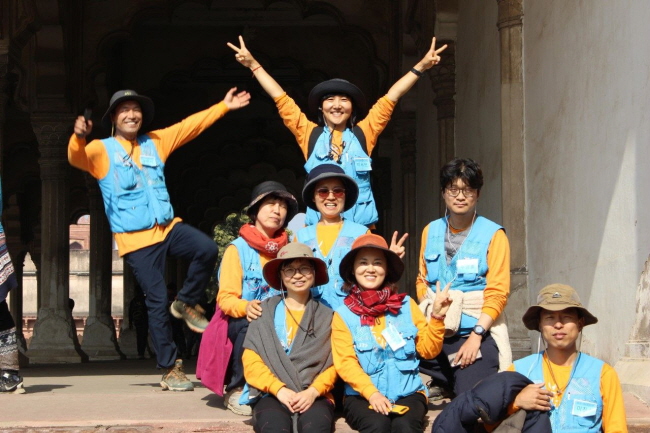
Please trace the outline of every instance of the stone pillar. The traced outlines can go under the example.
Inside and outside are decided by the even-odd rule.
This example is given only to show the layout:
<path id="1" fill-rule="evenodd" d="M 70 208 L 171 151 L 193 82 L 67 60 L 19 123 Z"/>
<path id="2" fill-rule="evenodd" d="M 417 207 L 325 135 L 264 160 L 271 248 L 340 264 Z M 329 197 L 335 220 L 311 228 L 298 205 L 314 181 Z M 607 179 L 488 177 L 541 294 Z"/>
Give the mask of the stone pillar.
<path id="1" fill-rule="evenodd" d="M 441 40 L 437 42 L 437 46 L 448 45 L 448 47 L 441 56 L 441 62 L 437 65 L 433 67 L 430 75 L 432 82 L 432 87 L 435 93 L 434 104 L 437 109 L 438 131 L 438 159 L 433 166 L 436 171 L 445 163 L 450 160 L 455 156 L 455 47 L 455 41 L 451 40 Z M 434 182 L 433 189 L 435 195 L 439 196 L 440 187 L 437 175 Z M 444 201 L 440 200 L 439 211 L 442 216 L 445 212 L 445 205 Z"/>
<path id="2" fill-rule="evenodd" d="M 650 401 L 650 312 L 647 307 L 650 303 L 650 256 L 646 261 L 637 289 L 636 300 L 636 319 L 628 341 L 626 345 L 624 357 L 616 363 L 615 368 L 619 375 L 624 391 L 633 392 L 646 402 Z"/>
<path id="3" fill-rule="evenodd" d="M 40 305 L 28 354 L 31 363 L 52 363 L 63 362 L 76 363 L 84 361 L 86 357 L 79 345 L 71 312 L 68 307 L 69 291 L 69 222 L 67 218 L 68 173 L 67 146 L 70 130 L 73 120 L 71 116 L 34 114 L 31 121 L 39 143 L 42 186 L 42 208 L 41 212 L 42 248 L 40 269 L 41 290 L 39 294 Z"/>
<path id="4" fill-rule="evenodd" d="M 511 253 L 511 282 L 510 297 L 505 312 L 510 318 L 508 325 L 514 360 L 531 353 L 531 343 L 527 329 L 523 325 L 520 319 L 530 304 L 531 300 L 529 295 L 526 247 L 527 238 L 526 227 L 525 161 L 524 122 L 524 99 L 522 34 L 523 28 L 523 0 L 497 0 L 498 8 L 498 27 L 500 36 L 501 102 L 502 178 L 502 201 L 503 223 L 509 238 Z"/>
<path id="5" fill-rule="evenodd" d="M 135 329 L 130 322 L 129 313 L 129 309 L 130 303 L 134 296 L 135 290 L 135 277 L 132 270 L 125 260 L 123 262 L 123 319 L 120 331 L 119 343 L 120 351 L 128 358 L 134 359 L 138 357 L 136 334 Z"/>
<path id="6" fill-rule="evenodd" d="M 416 120 L 412 114 L 410 118 L 402 118 L 394 125 L 400 145 L 400 152 L 402 183 L 400 206 L 402 213 L 402 222 L 403 232 L 398 233 L 400 237 L 406 232 L 411 237 L 405 242 L 406 254 L 404 258 L 405 266 L 405 271 L 401 281 L 403 281 L 402 287 L 408 287 L 410 297 L 417 299 L 415 291 L 415 282 L 418 272 L 418 258 L 419 254 L 417 240 L 419 233 L 416 220 L 417 207 L 415 206 L 416 200 L 416 135 Z M 388 227 L 387 236 L 390 243 L 390 237 L 395 230 L 395 227 Z"/>
<path id="7" fill-rule="evenodd" d="M 90 176 L 86 175 L 89 201 L 90 231 L 89 280 L 90 284 L 89 303 L 89 315 L 84 330 L 82 349 L 88 356 L 90 360 L 115 360 L 123 357 L 118 346 L 114 323 L 111 312 L 112 304 L 112 237 L 107 219 L 105 215 L 102 197 L 97 181 Z"/>

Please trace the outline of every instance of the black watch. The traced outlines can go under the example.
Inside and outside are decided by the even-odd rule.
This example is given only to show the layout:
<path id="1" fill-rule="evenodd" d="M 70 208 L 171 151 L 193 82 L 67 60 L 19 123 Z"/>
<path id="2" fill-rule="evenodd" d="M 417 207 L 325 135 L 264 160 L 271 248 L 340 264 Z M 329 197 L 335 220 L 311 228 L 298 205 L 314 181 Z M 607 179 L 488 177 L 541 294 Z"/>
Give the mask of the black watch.
<path id="1" fill-rule="evenodd" d="M 480 325 L 475 325 L 471 331 L 480 336 L 482 336 L 485 334 L 486 330 L 485 328 Z"/>

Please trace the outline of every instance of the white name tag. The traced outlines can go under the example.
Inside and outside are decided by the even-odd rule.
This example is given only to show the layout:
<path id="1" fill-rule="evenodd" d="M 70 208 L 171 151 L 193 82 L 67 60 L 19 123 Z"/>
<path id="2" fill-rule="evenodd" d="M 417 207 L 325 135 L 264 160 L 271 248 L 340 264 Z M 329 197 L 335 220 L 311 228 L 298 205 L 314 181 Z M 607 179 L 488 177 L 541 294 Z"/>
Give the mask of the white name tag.
<path id="1" fill-rule="evenodd" d="M 153 167 L 157 166 L 155 158 L 152 156 L 150 156 L 143 155 L 140 157 L 140 161 L 143 166 Z"/>
<path id="2" fill-rule="evenodd" d="M 478 258 L 469 258 L 467 259 L 459 259 L 457 262 L 457 274 L 478 274 Z"/>
<path id="3" fill-rule="evenodd" d="M 586 417 L 595 416 L 597 412 L 597 404 L 593 402 L 582 400 L 574 400 L 573 405 L 572 411 L 572 415 L 582 417 Z"/>
<path id="4" fill-rule="evenodd" d="M 395 327 L 390 322 L 386 327 L 381 334 L 389 345 L 393 351 L 395 351 L 404 346 L 405 346 L 406 342 L 405 341 Z"/>
<path id="5" fill-rule="evenodd" d="M 372 170 L 370 160 L 370 158 L 364 157 L 358 157 L 354 159 L 355 170 L 358 172 L 365 172 L 370 171 Z"/>

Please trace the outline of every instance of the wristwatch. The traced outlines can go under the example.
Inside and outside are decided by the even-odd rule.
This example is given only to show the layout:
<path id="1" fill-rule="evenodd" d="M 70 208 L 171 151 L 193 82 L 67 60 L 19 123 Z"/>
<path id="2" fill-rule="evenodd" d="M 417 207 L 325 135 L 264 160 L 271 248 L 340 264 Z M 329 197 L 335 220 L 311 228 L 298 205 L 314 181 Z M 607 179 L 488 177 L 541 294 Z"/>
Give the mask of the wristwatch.
<path id="1" fill-rule="evenodd" d="M 475 325 L 471 331 L 480 336 L 482 336 L 485 334 L 486 330 L 485 328 L 480 325 Z"/>

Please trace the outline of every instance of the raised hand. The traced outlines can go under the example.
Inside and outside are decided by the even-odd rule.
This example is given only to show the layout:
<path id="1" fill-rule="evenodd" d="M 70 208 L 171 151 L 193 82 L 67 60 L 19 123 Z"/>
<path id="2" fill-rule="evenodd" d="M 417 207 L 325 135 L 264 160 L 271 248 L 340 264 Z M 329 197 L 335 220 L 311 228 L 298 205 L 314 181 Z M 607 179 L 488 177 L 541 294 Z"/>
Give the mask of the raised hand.
<path id="1" fill-rule="evenodd" d="M 447 48 L 447 44 L 444 45 L 436 50 L 435 46 L 436 42 L 436 37 L 432 37 L 432 43 L 430 49 L 419 63 L 420 68 L 416 66 L 416 69 L 422 71 L 430 69 L 441 61 L 441 58 L 439 54 Z"/>
<path id="2" fill-rule="evenodd" d="M 239 39 L 240 45 L 239 47 L 229 42 L 226 44 L 236 53 L 235 58 L 239 63 L 248 68 L 253 68 L 259 65 L 250 52 L 247 48 L 245 44 L 242 36 L 240 34 Z"/>
<path id="3" fill-rule="evenodd" d="M 232 111 L 246 106 L 249 104 L 251 96 L 248 92 L 244 91 L 235 94 L 235 91 L 238 89 L 235 87 L 229 90 L 223 100 L 226 105 Z"/>
<path id="4" fill-rule="evenodd" d="M 432 311 L 434 315 L 439 316 L 444 316 L 448 310 L 450 306 L 453 301 L 449 295 L 449 291 L 451 283 L 450 281 L 441 292 L 440 288 L 440 283 L 438 280 L 436 283 L 436 295 L 435 297 Z"/>
<path id="5" fill-rule="evenodd" d="M 93 124 L 91 120 L 86 121 L 85 116 L 78 116 L 75 121 L 74 128 L 74 132 L 77 137 L 81 139 L 85 138 L 85 137 L 91 133 Z"/>
<path id="6" fill-rule="evenodd" d="M 394 252 L 402 259 L 405 255 L 405 248 L 403 245 L 405 241 L 408 237 L 408 233 L 405 233 L 397 242 L 398 231 L 394 231 L 389 249 Z"/>

